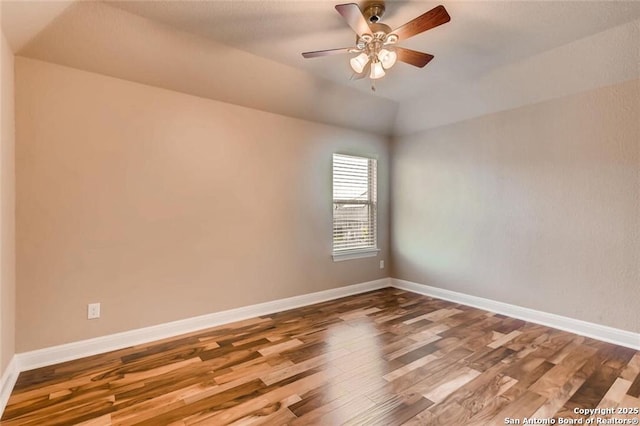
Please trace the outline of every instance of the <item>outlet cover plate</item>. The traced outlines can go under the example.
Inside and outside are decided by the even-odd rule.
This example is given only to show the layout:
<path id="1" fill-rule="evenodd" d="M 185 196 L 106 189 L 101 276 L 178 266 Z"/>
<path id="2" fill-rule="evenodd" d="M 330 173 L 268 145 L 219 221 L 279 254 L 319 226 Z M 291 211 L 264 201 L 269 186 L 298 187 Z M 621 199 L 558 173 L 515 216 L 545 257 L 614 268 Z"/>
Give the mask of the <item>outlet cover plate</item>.
<path id="1" fill-rule="evenodd" d="M 100 303 L 92 303 L 88 304 L 88 313 L 87 318 L 90 319 L 96 319 L 100 317 Z"/>

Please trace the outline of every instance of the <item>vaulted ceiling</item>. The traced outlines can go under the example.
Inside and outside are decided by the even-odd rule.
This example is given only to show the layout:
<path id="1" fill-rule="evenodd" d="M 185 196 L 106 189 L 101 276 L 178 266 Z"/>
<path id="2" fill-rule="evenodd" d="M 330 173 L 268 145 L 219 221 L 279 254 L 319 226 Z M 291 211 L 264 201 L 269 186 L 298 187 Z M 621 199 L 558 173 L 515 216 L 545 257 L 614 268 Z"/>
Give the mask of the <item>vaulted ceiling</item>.
<path id="1" fill-rule="evenodd" d="M 335 1 L 236 0 L 232 1 L 47 1 L 3 1 L 3 28 L 16 54 L 281 114 L 385 134 L 404 134 L 640 77 L 640 1 L 443 1 L 452 21 L 404 42 L 402 46 L 435 54 L 435 59 L 422 70 L 400 62 L 376 83 L 376 93 L 371 92 L 369 79 L 352 80 L 347 55 L 303 60 L 300 52 L 352 46 L 356 36 L 334 9 Z M 387 1 L 383 21 L 394 28 L 438 5 L 434 1 Z"/>

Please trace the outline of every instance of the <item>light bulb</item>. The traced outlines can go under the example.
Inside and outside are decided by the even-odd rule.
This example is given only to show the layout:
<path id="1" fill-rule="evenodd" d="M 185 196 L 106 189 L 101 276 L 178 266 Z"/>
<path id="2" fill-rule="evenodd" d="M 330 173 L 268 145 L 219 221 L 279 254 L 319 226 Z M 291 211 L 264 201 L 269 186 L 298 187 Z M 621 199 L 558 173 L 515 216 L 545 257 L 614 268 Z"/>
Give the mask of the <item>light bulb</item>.
<path id="1" fill-rule="evenodd" d="M 373 79 L 378 79 L 384 76 L 385 72 L 382 63 L 378 61 L 376 61 L 372 63 L 371 67 L 370 78 Z"/>
<path id="2" fill-rule="evenodd" d="M 364 68 L 367 64 L 369 62 L 369 58 L 367 54 L 365 53 L 361 53 L 361 54 L 355 57 L 350 60 L 350 64 L 352 68 L 355 72 L 359 74 L 363 72 Z"/>
<path id="3" fill-rule="evenodd" d="M 385 69 L 389 69 L 395 64 L 397 59 L 397 55 L 395 51 L 391 50 L 383 49 L 381 49 L 377 55 L 384 68 Z"/>

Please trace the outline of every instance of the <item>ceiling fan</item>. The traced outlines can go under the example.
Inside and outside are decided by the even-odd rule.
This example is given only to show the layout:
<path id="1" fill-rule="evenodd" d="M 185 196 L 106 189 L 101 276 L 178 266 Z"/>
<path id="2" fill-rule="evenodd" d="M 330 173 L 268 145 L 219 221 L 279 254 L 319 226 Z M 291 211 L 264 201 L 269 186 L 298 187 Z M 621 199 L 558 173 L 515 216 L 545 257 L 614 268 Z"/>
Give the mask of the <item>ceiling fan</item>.
<path id="1" fill-rule="evenodd" d="M 385 70 L 389 69 L 399 60 L 414 66 L 422 68 L 433 59 L 433 55 L 397 46 L 397 43 L 450 21 L 450 17 L 444 6 L 440 5 L 397 28 L 392 30 L 389 26 L 380 22 L 385 10 L 384 2 L 376 1 L 366 6 L 363 12 L 356 3 L 335 5 L 335 8 L 357 35 L 355 47 L 349 47 L 301 53 L 304 58 L 312 58 L 347 53 L 357 53 L 358 55 L 350 59 L 350 65 L 354 72 L 354 79 L 364 78 L 368 74 L 371 80 L 379 79 L 385 75 Z"/>

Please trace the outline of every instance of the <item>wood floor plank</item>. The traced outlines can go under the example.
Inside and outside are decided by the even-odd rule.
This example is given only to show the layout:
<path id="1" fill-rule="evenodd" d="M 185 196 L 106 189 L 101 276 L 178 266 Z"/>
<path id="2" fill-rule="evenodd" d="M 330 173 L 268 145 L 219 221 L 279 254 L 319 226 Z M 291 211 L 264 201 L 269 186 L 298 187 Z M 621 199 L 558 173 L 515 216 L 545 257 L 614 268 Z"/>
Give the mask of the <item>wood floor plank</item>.
<path id="1" fill-rule="evenodd" d="M 621 378 L 617 378 L 616 380 L 609 389 L 596 408 L 602 409 L 609 408 L 617 408 L 623 399 L 627 391 L 631 387 L 631 382 L 625 379 Z"/>
<path id="2" fill-rule="evenodd" d="M 629 395 L 636 398 L 640 397 L 640 374 L 638 375 L 637 375 L 635 379 L 631 385 L 627 393 Z"/>
<path id="3" fill-rule="evenodd" d="M 460 374 L 452 378 L 451 378 L 424 394 L 425 398 L 436 403 L 443 401 L 447 396 L 482 373 L 478 371 L 465 367 L 460 370 Z"/>
<path id="4" fill-rule="evenodd" d="M 425 424 L 441 426 L 454 425 L 467 425 L 472 414 L 465 408 L 454 402 L 452 403 L 447 405 L 443 411 L 442 410 L 438 416 L 433 415 L 429 417 L 428 423 L 421 423 Z"/>
<path id="5" fill-rule="evenodd" d="M 475 415 L 513 386 L 518 383 L 516 380 L 504 374 L 504 372 L 509 366 L 502 363 L 497 363 L 485 371 L 469 382 L 461 386 L 449 395 L 435 407 L 431 410 L 436 417 L 442 414 L 448 404 L 455 402 L 468 410 L 472 418 Z"/>
<path id="6" fill-rule="evenodd" d="M 384 379 L 388 381 L 392 381 L 404 375 L 437 359 L 434 355 L 428 355 L 424 357 L 403 366 L 383 376 Z"/>
<path id="7" fill-rule="evenodd" d="M 400 425 L 406 421 L 424 410 L 433 404 L 433 402 L 419 395 L 412 395 L 408 398 L 397 395 L 394 396 L 380 403 L 352 418 L 345 422 L 344 425 L 378 425 L 383 426 Z"/>
<path id="8" fill-rule="evenodd" d="M 587 347 L 580 345 L 559 364 L 555 366 L 535 383 L 531 386 L 530 390 L 544 397 L 550 397 L 555 391 L 563 386 L 570 378 L 576 372 L 586 363 L 588 359 L 596 353 L 596 349 Z"/>
<path id="9" fill-rule="evenodd" d="M 498 414 L 507 407 L 511 406 L 521 395 L 525 393 L 531 384 L 534 383 L 554 366 L 551 362 L 545 361 L 538 365 L 526 374 L 520 377 L 518 381 L 497 397 L 487 402 L 481 410 L 472 415 L 469 421 L 468 425 L 485 425 L 490 424 L 496 419 L 499 421 L 505 419 Z M 517 415 L 523 414 L 515 410 Z"/>
<path id="10" fill-rule="evenodd" d="M 545 398 L 533 392 L 527 390 L 519 397 L 500 411 L 494 418 L 496 423 L 501 422 L 504 424 L 504 419 L 509 418 L 518 418 L 531 417 L 534 412 L 545 402 Z"/>
<path id="11" fill-rule="evenodd" d="M 301 417 L 317 408 L 325 406 L 337 399 L 343 399 L 349 397 L 354 397 L 354 395 L 350 395 L 348 391 L 339 385 L 332 382 L 313 389 L 301 395 L 301 399 L 299 402 L 292 404 L 289 408 L 297 417 Z"/>
<path id="12" fill-rule="evenodd" d="M 1 426 L 81 425 L 86 426 L 127 425 L 335 425 L 342 424 L 383 425 L 477 425 L 504 424 L 505 417 L 573 418 L 573 408 L 635 407 L 640 404 L 640 352 L 471 307 L 388 288 L 258 317 L 21 373 L 0 421 Z"/>
<path id="13" fill-rule="evenodd" d="M 521 334 L 521 332 L 517 330 L 513 330 L 507 334 L 495 340 L 489 344 L 487 346 L 494 349 L 499 347 L 507 343 L 515 338 Z"/>
<path id="14" fill-rule="evenodd" d="M 290 426 L 327 425 L 342 424 L 351 418 L 376 406 L 371 400 L 361 395 L 355 396 L 348 394 L 332 400 L 328 403 L 313 410 L 292 421 Z"/>
<path id="15" fill-rule="evenodd" d="M 624 368 L 620 374 L 621 378 L 632 381 L 640 374 L 640 353 L 636 353 Z"/>

